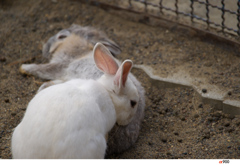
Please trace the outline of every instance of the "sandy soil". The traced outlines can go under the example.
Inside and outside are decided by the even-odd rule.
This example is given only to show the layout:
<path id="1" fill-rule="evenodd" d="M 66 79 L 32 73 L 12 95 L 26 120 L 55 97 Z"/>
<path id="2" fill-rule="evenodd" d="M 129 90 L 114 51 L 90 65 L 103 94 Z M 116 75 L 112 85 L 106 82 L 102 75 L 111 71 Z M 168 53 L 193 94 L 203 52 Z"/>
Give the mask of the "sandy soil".
<path id="1" fill-rule="evenodd" d="M 164 77 L 191 77 L 196 84 L 210 84 L 221 90 L 227 91 L 226 99 L 240 100 L 240 64 L 239 49 L 222 43 L 216 42 L 208 38 L 203 39 L 196 37 L 195 33 L 187 31 L 179 32 L 175 26 L 169 29 L 150 26 L 143 24 L 144 20 L 139 19 L 136 23 L 125 19 L 123 13 L 119 14 L 75 1 L 66 1 L 62 0 L 52 1 L 43 0 L 41 1 L 25 0 L 11 1 L 1 0 L 0 6 L 0 55 L 0 158 L 11 158 L 10 144 L 12 131 L 22 119 L 28 103 L 35 94 L 38 87 L 45 81 L 31 76 L 24 76 L 19 73 L 19 68 L 22 63 L 41 63 L 45 62 L 41 55 L 42 43 L 46 42 L 48 38 L 55 34 L 60 30 L 68 27 L 74 23 L 82 25 L 95 27 L 106 32 L 108 36 L 120 45 L 124 52 L 117 58 L 122 59 L 131 58 L 135 64 L 144 64 L 152 67 L 159 76 Z M 147 75 L 137 70 L 132 70 L 145 88 L 146 92 L 146 105 L 145 116 L 137 143 L 122 154 L 111 155 L 107 158 L 160 158 L 177 158 L 240 159 L 240 117 L 223 113 L 207 104 L 203 104 L 192 89 L 186 88 L 158 88 L 152 85 Z"/>

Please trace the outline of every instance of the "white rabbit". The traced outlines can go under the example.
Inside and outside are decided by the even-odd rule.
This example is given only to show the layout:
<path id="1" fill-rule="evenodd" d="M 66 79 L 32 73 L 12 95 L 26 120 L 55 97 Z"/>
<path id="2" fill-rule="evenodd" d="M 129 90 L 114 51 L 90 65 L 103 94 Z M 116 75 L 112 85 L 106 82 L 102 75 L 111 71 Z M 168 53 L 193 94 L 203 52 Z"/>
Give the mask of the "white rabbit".
<path id="1" fill-rule="evenodd" d="M 78 25 L 72 25 L 70 28 L 62 30 L 58 33 L 49 39 L 43 47 L 43 56 L 51 60 L 50 62 L 45 64 L 23 64 L 20 69 L 21 73 L 33 75 L 44 79 L 53 80 L 45 83 L 39 88 L 39 91 L 49 86 L 67 81 L 76 78 L 93 79 L 97 79 L 103 74 L 95 65 L 94 60 L 92 54 L 92 50 L 93 46 L 98 42 L 102 43 L 115 55 L 121 53 L 119 46 L 113 41 L 108 38 L 104 33 L 90 27 L 82 27 Z M 143 121 L 145 104 L 144 90 L 139 81 L 130 73 L 129 77 L 137 88 L 139 96 L 139 101 L 137 111 L 131 123 L 126 126 L 122 126 L 116 125 L 109 134 L 108 142 L 108 146 L 107 153 L 110 154 L 115 153 L 119 153 L 127 149 L 134 144 L 138 137 L 142 119 Z M 118 63 L 120 62 L 116 60 Z"/>
<path id="2" fill-rule="evenodd" d="M 51 86 L 39 92 L 30 102 L 28 106 L 24 117 L 20 124 L 15 129 L 12 138 L 12 152 L 13 158 L 62 158 L 83 158 L 87 159 L 92 158 L 104 158 L 107 146 L 105 137 L 114 125 L 116 121 L 120 125 L 126 125 L 131 122 L 136 112 L 139 99 L 137 90 L 131 79 L 128 79 L 128 75 L 132 67 L 132 60 L 125 60 L 120 67 L 118 65 L 107 48 L 98 42 L 94 48 L 93 55 L 96 66 L 104 73 L 98 80 L 88 79 L 75 79 L 59 84 Z"/>

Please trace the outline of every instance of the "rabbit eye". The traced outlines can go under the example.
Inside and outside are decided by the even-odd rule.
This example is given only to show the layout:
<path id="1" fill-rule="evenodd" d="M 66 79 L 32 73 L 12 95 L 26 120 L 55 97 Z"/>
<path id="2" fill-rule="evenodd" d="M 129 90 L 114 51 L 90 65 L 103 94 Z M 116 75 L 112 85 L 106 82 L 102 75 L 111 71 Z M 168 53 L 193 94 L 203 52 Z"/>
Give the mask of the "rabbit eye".
<path id="1" fill-rule="evenodd" d="M 57 38 L 59 39 L 63 39 L 67 37 L 66 35 L 61 35 Z"/>
<path id="2" fill-rule="evenodd" d="M 136 101 L 132 100 L 130 100 L 131 107 L 134 108 L 137 103 Z"/>

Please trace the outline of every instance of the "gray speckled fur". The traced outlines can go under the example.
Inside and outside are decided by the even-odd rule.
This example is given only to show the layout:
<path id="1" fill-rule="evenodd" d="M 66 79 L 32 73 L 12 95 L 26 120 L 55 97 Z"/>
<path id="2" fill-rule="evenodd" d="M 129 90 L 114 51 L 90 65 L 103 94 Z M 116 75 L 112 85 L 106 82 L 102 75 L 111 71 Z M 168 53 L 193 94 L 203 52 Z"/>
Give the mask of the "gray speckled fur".
<path id="1" fill-rule="evenodd" d="M 78 25 L 72 25 L 70 28 L 62 30 L 58 33 L 49 39 L 43 47 L 43 56 L 49 59 L 51 61 L 46 64 L 23 64 L 20 69 L 21 73 L 30 74 L 44 79 L 53 80 L 45 83 L 39 88 L 39 91 L 49 86 L 76 78 L 95 79 L 99 78 L 103 73 L 98 70 L 93 60 L 92 51 L 91 46 L 95 45 L 98 41 L 102 43 L 110 50 L 112 54 L 116 55 L 121 53 L 119 46 L 113 41 L 108 38 L 103 32 L 98 31 L 93 28 L 89 27 L 82 27 Z M 144 115 L 145 102 L 144 89 L 141 85 L 139 81 L 132 75 L 134 74 L 129 74 L 129 77 L 133 82 L 136 86 L 138 90 L 140 98 L 137 111 L 135 116 L 131 123 L 126 126 L 121 126 L 115 125 L 109 134 L 108 138 L 108 142 L 107 155 L 115 153 L 120 153 L 127 149 L 135 143 L 138 137 L 141 125 Z M 80 40 L 77 39 L 73 44 L 68 44 L 71 46 L 61 47 L 57 47 L 55 51 L 50 53 L 51 47 L 57 42 L 62 42 L 73 34 L 79 37 Z M 79 40 L 79 43 L 75 42 Z M 119 62 L 118 60 L 115 61 Z"/>

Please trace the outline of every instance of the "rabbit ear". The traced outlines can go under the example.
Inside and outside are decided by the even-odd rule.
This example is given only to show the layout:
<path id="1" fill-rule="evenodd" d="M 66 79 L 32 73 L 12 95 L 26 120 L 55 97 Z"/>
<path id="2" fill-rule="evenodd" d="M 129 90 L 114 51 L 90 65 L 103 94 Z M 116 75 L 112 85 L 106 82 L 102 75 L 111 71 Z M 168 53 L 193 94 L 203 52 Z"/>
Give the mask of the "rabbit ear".
<path id="1" fill-rule="evenodd" d="M 121 53 L 121 49 L 120 48 L 114 41 L 108 39 L 104 41 L 101 41 L 102 44 L 107 47 L 114 56 L 117 55 Z"/>
<path id="2" fill-rule="evenodd" d="M 52 45 L 51 46 L 49 52 L 50 53 L 52 53 L 63 43 L 58 41 Z"/>
<path id="3" fill-rule="evenodd" d="M 133 64 L 131 60 L 125 60 L 119 68 L 115 76 L 114 80 L 114 84 L 118 86 L 119 87 L 119 91 L 122 87 L 125 87 L 125 84 L 127 80 L 129 72 L 130 72 Z"/>
<path id="4" fill-rule="evenodd" d="M 118 65 L 112 56 L 110 52 L 103 44 L 99 43 L 98 42 L 95 46 L 93 51 L 94 59 L 96 66 L 102 71 L 107 74 L 114 75 L 115 75 L 118 69 Z"/>

